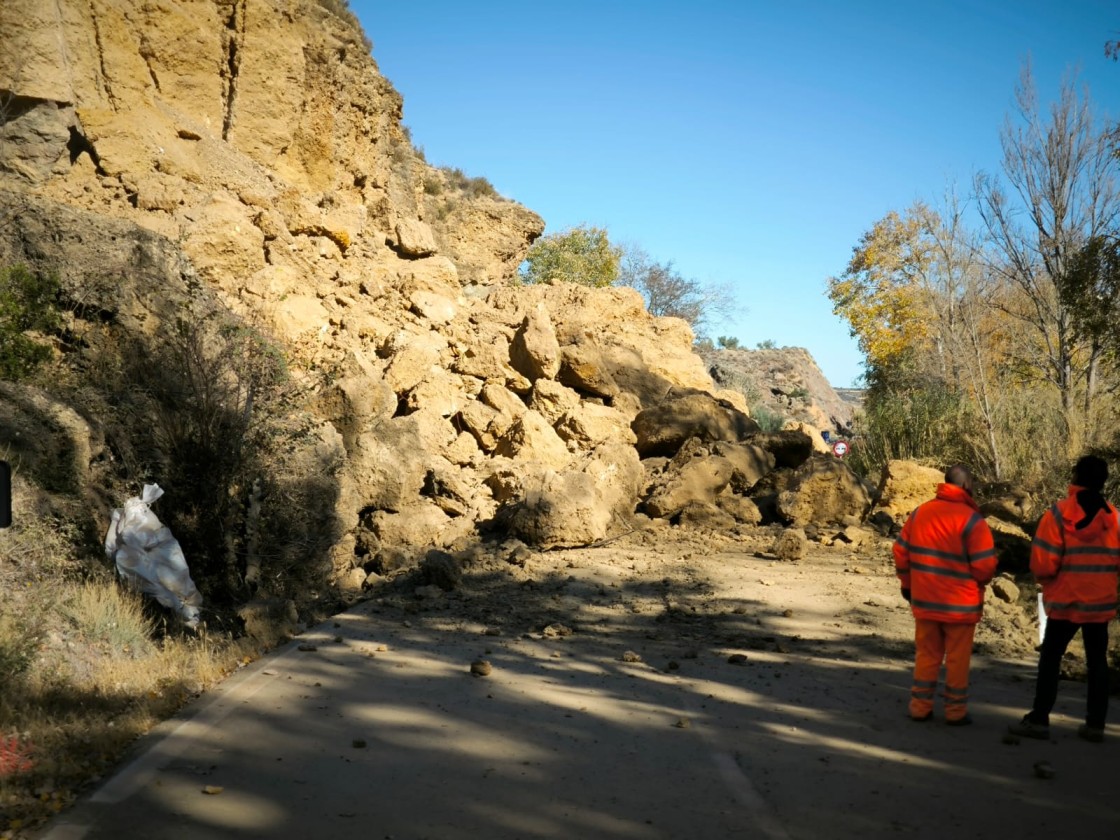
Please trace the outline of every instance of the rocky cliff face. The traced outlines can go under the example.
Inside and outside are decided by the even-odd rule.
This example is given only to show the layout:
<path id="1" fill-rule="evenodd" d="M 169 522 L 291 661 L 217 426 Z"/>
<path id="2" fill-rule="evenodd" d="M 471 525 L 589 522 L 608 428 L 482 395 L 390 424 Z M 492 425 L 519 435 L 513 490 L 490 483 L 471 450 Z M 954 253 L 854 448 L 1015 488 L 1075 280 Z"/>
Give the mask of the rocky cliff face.
<path id="1" fill-rule="evenodd" d="M 797 346 L 765 349 L 709 349 L 701 353 L 713 379 L 724 387 L 742 391 L 755 411 L 762 409 L 778 418 L 785 418 L 808 424 L 819 430 L 841 435 L 850 434 L 854 415 L 859 401 L 848 401 L 830 385 L 808 351 Z"/>
<path id="2" fill-rule="evenodd" d="M 378 70 L 353 22 L 310 0 L 6 0 L 0 8 L 0 267 L 19 263 L 59 277 L 66 327 L 52 337 L 56 364 L 39 383 L 6 389 L 0 443 L 21 464 L 20 492 L 42 491 L 85 513 L 92 533 L 103 530 L 108 510 L 147 481 L 190 483 L 191 494 L 167 485 L 161 515 L 182 540 L 210 598 L 223 586 L 238 597 L 303 594 L 325 582 L 347 591 L 441 549 L 464 555 L 488 528 L 540 546 L 588 544 L 629 526 L 637 506 L 652 500 L 651 515 L 758 522 L 759 510 L 740 496 L 777 463 L 790 470 L 808 457 L 809 447 L 785 437 L 742 443 L 755 430 L 741 393 L 717 391 L 683 321 L 650 317 L 635 290 L 513 286 L 516 268 L 544 226 L 537 214 L 425 164 L 401 130 L 401 98 Z M 51 449 L 27 444 L 45 434 L 67 444 Z"/>

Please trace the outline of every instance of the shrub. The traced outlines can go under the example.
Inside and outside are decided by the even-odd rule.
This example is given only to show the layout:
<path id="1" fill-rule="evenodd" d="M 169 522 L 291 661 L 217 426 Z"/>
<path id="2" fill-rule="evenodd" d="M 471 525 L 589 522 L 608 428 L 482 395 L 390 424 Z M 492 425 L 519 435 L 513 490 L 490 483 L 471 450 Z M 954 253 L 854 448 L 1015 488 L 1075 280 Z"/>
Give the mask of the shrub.
<path id="1" fill-rule="evenodd" d="M 758 424 L 762 431 L 771 433 L 781 431 L 786 419 L 783 415 L 762 404 L 751 406 L 751 416 Z"/>
<path id="2" fill-rule="evenodd" d="M 737 337 L 723 336 L 719 336 L 716 341 L 720 347 L 726 349 L 738 349 L 740 346 L 740 341 Z"/>
<path id="3" fill-rule="evenodd" d="M 464 193 L 472 198 L 483 197 L 498 197 L 498 193 L 489 180 L 483 177 L 471 177 L 465 174 L 461 168 L 441 167 L 442 171 L 445 173 L 452 188 Z"/>
<path id="4" fill-rule="evenodd" d="M 43 611 L 36 606 L 25 603 L 15 603 L 9 596 L 0 605 L 0 673 L 4 674 L 6 679 L 19 679 L 29 671 L 36 658 L 40 646 L 46 633 Z"/>
<path id="5" fill-rule="evenodd" d="M 530 247 L 520 273 L 520 280 L 525 283 L 545 283 L 568 282 L 594 287 L 608 287 L 618 279 L 621 249 L 610 244 L 606 230 L 596 227 L 578 226 L 558 233 L 541 237 Z"/>
<path id="6" fill-rule="evenodd" d="M 51 356 L 51 349 L 47 344 L 26 335 L 33 331 L 48 333 L 58 329 L 61 319 L 57 303 L 59 284 L 57 276 L 34 274 L 21 264 L 0 270 L 0 378 L 15 380 L 27 378 Z"/>
<path id="7" fill-rule="evenodd" d="M 61 605 L 61 613 L 85 641 L 103 647 L 115 655 L 139 656 L 148 652 L 151 646 L 150 638 L 154 632 L 153 622 L 145 615 L 143 603 L 139 594 L 122 588 L 114 583 L 97 583 L 91 582 L 74 587 Z"/>

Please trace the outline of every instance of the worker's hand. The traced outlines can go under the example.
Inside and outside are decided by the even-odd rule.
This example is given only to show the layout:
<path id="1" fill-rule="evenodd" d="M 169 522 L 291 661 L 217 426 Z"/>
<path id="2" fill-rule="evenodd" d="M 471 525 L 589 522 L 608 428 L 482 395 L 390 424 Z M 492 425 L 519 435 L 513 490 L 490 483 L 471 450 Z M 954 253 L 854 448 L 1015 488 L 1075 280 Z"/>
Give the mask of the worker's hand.
<path id="1" fill-rule="evenodd" d="M 903 587 L 901 589 L 901 595 L 905 601 L 910 602 L 911 600 L 911 592 L 909 588 Z"/>

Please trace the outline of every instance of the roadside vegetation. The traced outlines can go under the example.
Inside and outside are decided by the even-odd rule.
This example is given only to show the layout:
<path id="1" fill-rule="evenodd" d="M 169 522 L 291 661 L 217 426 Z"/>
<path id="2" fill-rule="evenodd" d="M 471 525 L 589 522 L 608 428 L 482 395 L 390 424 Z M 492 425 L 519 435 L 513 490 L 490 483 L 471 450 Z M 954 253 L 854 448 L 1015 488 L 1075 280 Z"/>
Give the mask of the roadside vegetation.
<path id="1" fill-rule="evenodd" d="M 12 527 L 0 532 L 0 678 L 0 838 L 12 837 L 63 809 L 91 782 L 118 765 L 135 739 L 259 652 L 249 641 L 222 634 L 190 634 L 178 627 L 153 602 L 121 586 L 105 565 L 75 552 L 81 541 L 65 522 L 45 517 L 25 504 L 29 496 L 17 492 Z"/>
<path id="2" fill-rule="evenodd" d="M 108 325 L 80 326 L 83 305 L 64 292 L 56 277 L 16 265 L 0 269 L 0 430 L 0 459 L 10 463 L 13 483 L 11 526 L 0 531 L 0 838 L 15 837 L 67 805 L 89 784 L 120 762 L 136 738 L 201 692 L 284 637 L 246 637 L 233 610 L 255 597 L 302 600 L 328 593 L 319 559 L 333 540 L 329 522 L 318 521 L 312 513 L 333 498 L 332 463 L 323 462 L 304 472 L 284 466 L 310 433 L 302 418 L 303 387 L 291 382 L 283 355 L 260 329 L 218 313 L 201 295 L 184 303 L 183 317 L 163 331 L 159 342 L 116 334 Z M 204 627 L 193 633 L 168 611 L 120 583 L 102 548 L 107 521 L 92 521 L 94 509 L 121 504 L 155 475 L 173 498 L 159 513 L 190 559 L 191 577 L 207 595 Z M 104 442 L 104 456 L 87 466 L 97 476 L 87 480 L 76 467 L 76 435 L 60 423 L 88 424 Z M 330 612 L 329 595 L 318 608 Z"/>
<path id="3" fill-rule="evenodd" d="M 1095 118 L 1089 96 L 1068 79 L 1053 106 L 1040 104 L 1028 67 L 1016 91 L 1016 109 L 1002 129 L 1003 171 L 977 174 L 966 197 L 952 190 L 936 204 L 921 201 L 881 218 L 861 237 L 844 272 L 828 281 L 835 313 L 846 320 L 866 357 L 866 407 L 850 462 L 870 473 L 891 458 L 925 459 L 933 463 L 968 462 L 987 480 L 1010 482 L 1050 495 L 1062 493 L 1073 459 L 1087 451 L 1115 458 L 1120 452 L 1120 331 L 1120 165 L 1117 126 Z"/>

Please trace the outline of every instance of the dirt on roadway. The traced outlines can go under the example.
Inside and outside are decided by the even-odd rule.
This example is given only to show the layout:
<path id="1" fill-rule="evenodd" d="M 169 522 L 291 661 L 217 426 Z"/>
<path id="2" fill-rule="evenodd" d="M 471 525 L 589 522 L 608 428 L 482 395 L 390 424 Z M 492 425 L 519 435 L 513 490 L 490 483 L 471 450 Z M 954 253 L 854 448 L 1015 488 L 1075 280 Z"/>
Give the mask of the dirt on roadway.
<path id="1" fill-rule="evenodd" d="M 35 836 L 52 840 L 119 838 L 434 838 L 676 838 L 946 838 L 1105 836 L 1120 824 L 1120 802 L 1115 795 L 1118 744 L 1115 726 L 1103 744 L 1084 743 L 1074 734 L 1084 708 L 1084 684 L 1063 681 L 1049 741 L 1014 741 L 1003 734 L 1032 699 L 1037 631 L 1030 607 L 989 596 L 972 669 L 972 727 L 946 727 L 940 719 L 915 724 L 906 715 L 912 657 L 912 618 L 898 591 L 887 540 L 811 546 L 800 562 L 777 561 L 769 552 L 776 533 L 763 528 L 727 536 L 651 527 L 597 548 L 540 552 L 481 552 L 449 593 L 406 574 L 385 581 L 372 597 L 242 671 L 144 740 L 131 764 Z"/>

